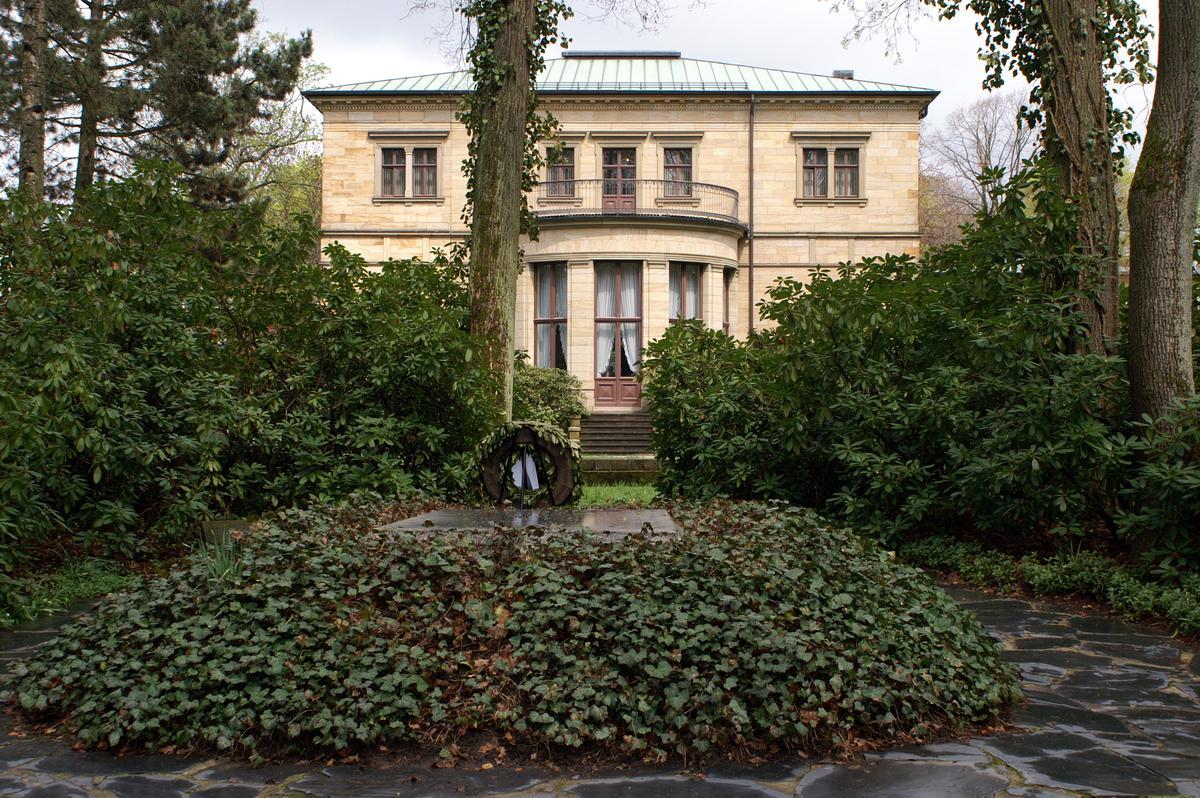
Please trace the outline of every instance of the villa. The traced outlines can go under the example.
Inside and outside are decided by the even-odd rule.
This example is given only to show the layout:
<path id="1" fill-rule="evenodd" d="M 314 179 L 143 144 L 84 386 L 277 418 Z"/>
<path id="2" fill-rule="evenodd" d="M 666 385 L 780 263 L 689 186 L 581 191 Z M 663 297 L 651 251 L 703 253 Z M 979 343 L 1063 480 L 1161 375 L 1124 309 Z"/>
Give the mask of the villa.
<path id="1" fill-rule="evenodd" d="M 516 344 L 539 366 L 569 369 L 583 384 L 586 404 L 599 413 L 636 411 L 641 402 L 638 374 L 643 346 L 679 319 L 693 319 L 743 337 L 759 323 L 756 306 L 775 279 L 787 275 L 803 278 L 813 270 L 864 256 L 918 251 L 918 155 L 920 122 L 936 90 L 859 80 L 848 70 L 819 75 L 682 58 L 678 52 L 571 52 L 548 63 L 538 85 L 543 106 L 561 122 L 559 139 L 544 144 L 548 166 L 529 203 L 539 218 L 540 240 L 524 242 L 525 263 L 518 292 Z M 454 119 L 462 95 L 472 87 L 467 72 L 453 72 L 309 90 L 304 95 L 324 116 L 323 245 L 336 240 L 372 261 L 430 255 L 431 249 L 464 239 L 466 129 Z"/>

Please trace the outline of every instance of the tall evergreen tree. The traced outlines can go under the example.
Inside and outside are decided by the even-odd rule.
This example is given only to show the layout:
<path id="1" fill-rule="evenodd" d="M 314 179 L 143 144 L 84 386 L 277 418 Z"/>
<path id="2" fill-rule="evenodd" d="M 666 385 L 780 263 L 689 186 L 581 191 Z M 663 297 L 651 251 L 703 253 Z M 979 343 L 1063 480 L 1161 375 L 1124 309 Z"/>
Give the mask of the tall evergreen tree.
<path id="1" fill-rule="evenodd" d="M 51 118 L 65 132 L 64 141 L 77 147 L 74 187 L 77 194 L 92 184 L 96 176 L 138 157 L 155 157 L 176 161 L 196 177 L 199 191 L 210 198 L 226 198 L 237 191 L 231 180 L 214 180 L 215 168 L 227 157 L 229 141 L 265 114 L 264 104 L 286 97 L 297 81 L 304 59 L 312 53 L 311 36 L 308 32 L 274 46 L 247 42 L 258 18 L 249 0 L 46 0 L 49 35 L 60 64 L 51 71 L 47 93 L 54 110 Z"/>

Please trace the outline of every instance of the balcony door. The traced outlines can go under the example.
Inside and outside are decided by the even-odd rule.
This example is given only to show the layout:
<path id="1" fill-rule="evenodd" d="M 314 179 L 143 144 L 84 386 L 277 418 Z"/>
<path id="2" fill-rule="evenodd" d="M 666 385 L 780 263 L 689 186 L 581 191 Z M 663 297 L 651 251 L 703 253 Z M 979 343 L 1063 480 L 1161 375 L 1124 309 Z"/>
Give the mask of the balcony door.
<path id="1" fill-rule="evenodd" d="M 595 267 L 596 290 L 595 375 L 595 402 L 597 406 L 640 406 L 640 385 L 637 379 L 640 371 L 642 352 L 642 335 L 641 312 L 642 300 L 641 261 L 597 261 Z"/>
<path id="2" fill-rule="evenodd" d="M 603 210 L 608 211 L 632 210 L 636 208 L 635 184 L 636 176 L 636 148 L 604 148 L 602 153 L 603 187 Z"/>

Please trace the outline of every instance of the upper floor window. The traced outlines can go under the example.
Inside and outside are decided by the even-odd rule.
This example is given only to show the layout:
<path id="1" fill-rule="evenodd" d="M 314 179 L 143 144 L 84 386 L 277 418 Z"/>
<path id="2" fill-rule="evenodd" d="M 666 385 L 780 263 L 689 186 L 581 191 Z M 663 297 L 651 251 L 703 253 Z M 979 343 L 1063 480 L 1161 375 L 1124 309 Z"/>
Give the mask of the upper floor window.
<path id="1" fill-rule="evenodd" d="M 664 164 L 665 196 L 673 196 L 690 197 L 692 193 L 692 182 L 693 178 L 692 165 L 692 148 L 670 148 L 664 148 Z"/>
<path id="2" fill-rule="evenodd" d="M 541 367 L 566 369 L 567 285 L 567 263 L 547 263 L 537 265 L 535 269 L 536 290 L 535 303 L 535 322 L 534 363 Z"/>
<path id="3" fill-rule="evenodd" d="M 405 151 L 401 148 L 383 148 L 382 153 L 381 178 L 380 189 L 381 196 L 390 197 L 403 197 L 405 192 Z"/>
<path id="4" fill-rule="evenodd" d="M 828 195 L 828 150 L 821 148 L 803 148 L 803 197 L 824 197 Z"/>
<path id="5" fill-rule="evenodd" d="M 412 193 L 414 197 L 432 197 L 437 196 L 437 148 L 415 148 L 412 152 L 413 159 L 412 172 Z"/>
<path id="6" fill-rule="evenodd" d="M 687 319 L 696 319 L 701 317 L 700 302 L 702 264 L 690 263 L 670 263 L 669 268 L 669 318 L 671 322 Z"/>
<path id="7" fill-rule="evenodd" d="M 548 150 L 547 157 L 547 189 L 546 196 L 553 197 L 575 197 L 575 149 L 571 147 L 556 147 Z"/>
<path id="8" fill-rule="evenodd" d="M 859 197 L 859 150 L 855 148 L 840 148 L 835 150 L 835 197 Z"/>

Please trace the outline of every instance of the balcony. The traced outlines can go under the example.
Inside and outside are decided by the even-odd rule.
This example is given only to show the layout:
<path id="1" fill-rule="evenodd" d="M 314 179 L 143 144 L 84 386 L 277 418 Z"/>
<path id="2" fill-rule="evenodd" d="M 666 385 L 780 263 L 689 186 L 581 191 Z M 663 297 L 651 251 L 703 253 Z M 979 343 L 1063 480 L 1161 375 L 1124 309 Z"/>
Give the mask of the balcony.
<path id="1" fill-rule="evenodd" d="M 629 217 L 692 220 L 742 227 L 738 217 L 738 191 L 727 187 L 705 183 L 643 179 L 625 180 L 581 179 L 565 181 L 548 181 L 540 183 L 535 190 L 533 208 L 540 221 L 575 219 L 624 219 Z"/>

